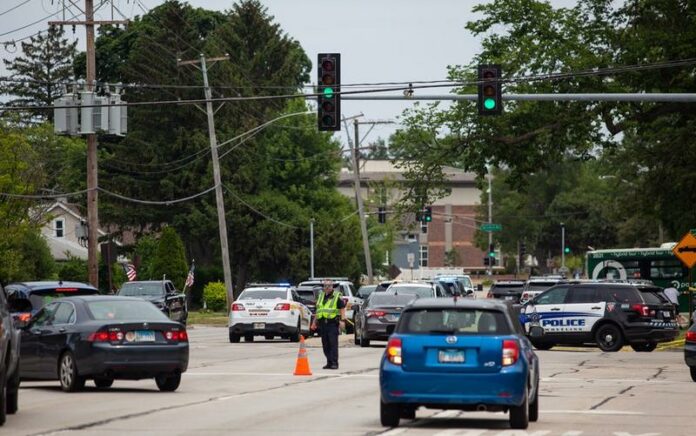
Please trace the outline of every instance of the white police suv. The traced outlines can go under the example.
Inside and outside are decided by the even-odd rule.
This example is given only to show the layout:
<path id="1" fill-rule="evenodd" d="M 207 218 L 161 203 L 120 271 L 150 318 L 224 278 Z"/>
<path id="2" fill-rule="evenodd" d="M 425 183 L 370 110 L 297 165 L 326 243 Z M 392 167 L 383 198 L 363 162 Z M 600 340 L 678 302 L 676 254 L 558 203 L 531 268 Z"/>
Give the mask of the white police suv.
<path id="1" fill-rule="evenodd" d="M 603 282 L 589 283 L 570 283 L 559 284 L 538 295 L 521 307 L 520 320 L 535 347 L 542 350 L 547 350 L 558 344 L 571 345 L 595 344 L 603 351 L 617 351 L 625 345 L 629 345 L 636 351 L 653 351 L 658 343 L 674 340 L 678 333 L 674 307 L 664 295 L 661 288 L 645 284 Z M 539 325 L 542 329 L 530 329 Z"/>
<path id="2" fill-rule="evenodd" d="M 296 342 L 300 340 L 300 335 L 310 336 L 310 328 L 311 312 L 302 302 L 301 298 L 292 287 L 265 285 L 247 287 L 231 305 L 228 325 L 230 342 L 237 343 L 243 336 L 246 342 L 252 342 L 255 336 L 263 336 L 269 340 L 273 339 L 277 336 Z"/>

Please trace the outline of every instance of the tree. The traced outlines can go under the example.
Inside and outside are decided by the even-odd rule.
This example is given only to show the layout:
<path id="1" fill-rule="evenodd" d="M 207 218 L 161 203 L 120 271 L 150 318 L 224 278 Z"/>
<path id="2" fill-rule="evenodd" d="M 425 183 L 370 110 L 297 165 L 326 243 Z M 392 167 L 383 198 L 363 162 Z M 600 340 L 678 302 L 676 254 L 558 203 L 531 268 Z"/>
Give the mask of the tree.
<path id="1" fill-rule="evenodd" d="M 154 276 L 157 280 L 166 276 L 166 279 L 171 280 L 179 289 L 183 289 L 188 270 L 183 244 L 175 229 L 171 227 L 166 227 L 163 230 L 159 240 L 156 254 L 152 266 Z"/>
<path id="2" fill-rule="evenodd" d="M 56 268 L 55 262 L 51 254 L 48 244 L 38 230 L 25 231 L 20 241 L 18 253 L 21 253 L 21 260 L 19 271 L 21 275 L 14 280 L 45 280 L 52 279 Z"/>
<path id="3" fill-rule="evenodd" d="M 62 86 L 74 80 L 73 67 L 73 59 L 75 55 L 77 41 L 69 42 L 64 36 L 63 27 L 49 26 L 48 31 L 30 37 L 29 42 L 22 42 L 21 46 L 23 54 L 11 60 L 3 59 L 4 65 L 11 74 L 5 78 L 6 83 L 0 87 L 0 93 L 9 95 L 10 99 L 5 105 L 28 106 L 39 107 L 52 105 L 56 97 L 62 95 Z M 53 120 L 53 110 L 35 110 L 28 114 L 26 120 Z"/>
<path id="4" fill-rule="evenodd" d="M 84 260 L 69 254 L 67 260 L 61 263 L 58 274 L 59 281 L 75 281 L 84 283 L 88 283 L 88 272 L 86 260 Z"/>

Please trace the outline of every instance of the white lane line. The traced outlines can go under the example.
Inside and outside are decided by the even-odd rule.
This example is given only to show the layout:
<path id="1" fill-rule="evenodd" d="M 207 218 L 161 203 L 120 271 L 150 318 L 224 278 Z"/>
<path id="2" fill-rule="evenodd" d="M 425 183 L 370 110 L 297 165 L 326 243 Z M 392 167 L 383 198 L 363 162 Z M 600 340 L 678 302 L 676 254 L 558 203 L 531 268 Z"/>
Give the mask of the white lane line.
<path id="1" fill-rule="evenodd" d="M 403 428 L 394 428 L 396 429 L 389 430 L 385 432 L 381 433 L 378 434 L 381 436 L 393 436 L 401 434 L 407 431 Z"/>
<path id="2" fill-rule="evenodd" d="M 431 436 L 482 436 L 489 430 L 485 429 L 449 429 L 434 434 Z"/>
<path id="3" fill-rule="evenodd" d="M 183 376 L 243 376 L 260 377 L 264 376 L 281 377 L 297 377 L 301 378 L 310 377 L 321 377 L 344 378 L 377 378 L 379 374 L 354 374 L 332 373 L 313 373 L 312 376 L 295 376 L 291 373 L 272 373 L 250 372 L 184 372 Z"/>
<path id="4" fill-rule="evenodd" d="M 543 410 L 539 413 L 546 414 L 575 414 L 598 415 L 644 415 L 646 414 L 643 412 L 625 411 L 609 410 Z"/>
<path id="5" fill-rule="evenodd" d="M 661 384 L 670 383 L 674 383 L 683 384 L 683 382 L 678 380 L 673 381 L 662 379 L 650 379 L 652 380 L 644 379 L 615 379 L 609 378 L 588 380 L 588 379 L 565 377 L 555 377 L 551 378 L 547 377 L 542 377 L 541 381 L 546 383 L 549 382 L 580 382 L 589 383 L 589 384 L 606 382 L 611 383 L 657 383 Z"/>

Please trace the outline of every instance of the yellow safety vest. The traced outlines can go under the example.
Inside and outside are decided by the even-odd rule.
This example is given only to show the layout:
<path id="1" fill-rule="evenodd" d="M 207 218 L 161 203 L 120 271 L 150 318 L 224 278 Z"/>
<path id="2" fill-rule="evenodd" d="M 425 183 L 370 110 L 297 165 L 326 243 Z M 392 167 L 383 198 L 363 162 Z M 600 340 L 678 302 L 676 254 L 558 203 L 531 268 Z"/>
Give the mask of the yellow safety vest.
<path id="1" fill-rule="evenodd" d="M 325 319 L 330 320 L 334 319 L 339 315 L 338 302 L 340 297 L 339 293 L 334 290 L 333 295 L 331 299 L 326 302 L 324 298 L 326 293 L 321 292 L 316 304 L 316 319 L 318 320 Z"/>

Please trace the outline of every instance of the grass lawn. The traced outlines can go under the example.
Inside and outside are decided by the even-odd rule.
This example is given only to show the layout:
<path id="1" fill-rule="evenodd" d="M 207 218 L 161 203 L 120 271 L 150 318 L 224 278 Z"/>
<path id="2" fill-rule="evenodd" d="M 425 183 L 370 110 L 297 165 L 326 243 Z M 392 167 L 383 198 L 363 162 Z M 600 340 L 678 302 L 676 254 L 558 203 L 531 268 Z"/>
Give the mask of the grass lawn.
<path id="1" fill-rule="evenodd" d="M 227 313 L 223 312 L 199 311 L 191 311 L 189 313 L 187 322 L 190 324 L 198 324 L 218 326 L 227 326 L 228 320 Z"/>

